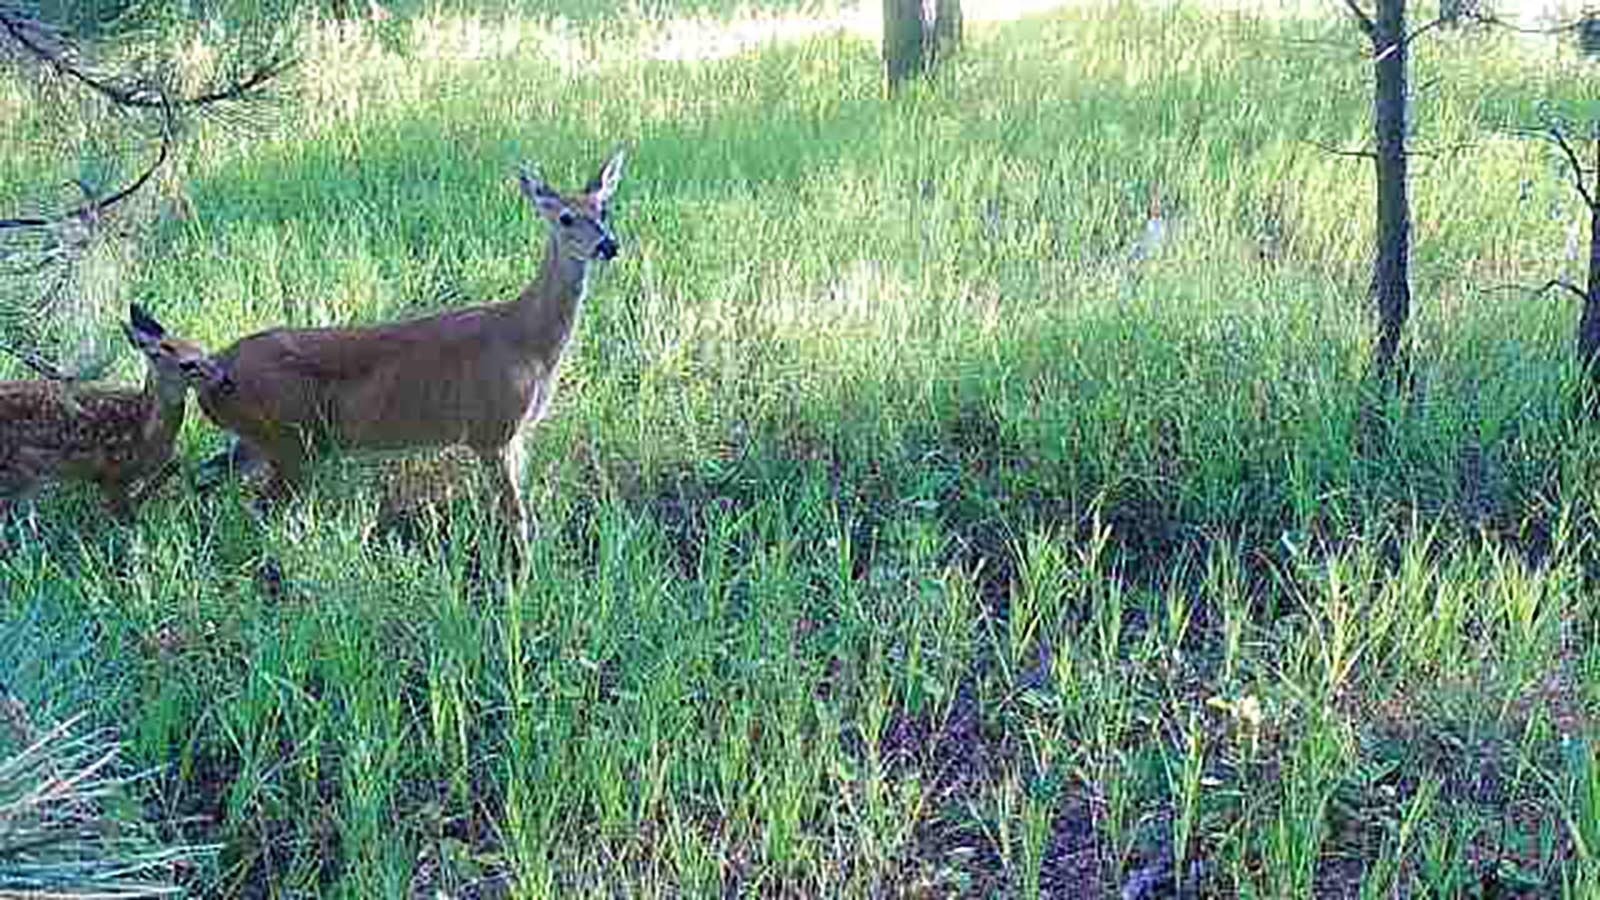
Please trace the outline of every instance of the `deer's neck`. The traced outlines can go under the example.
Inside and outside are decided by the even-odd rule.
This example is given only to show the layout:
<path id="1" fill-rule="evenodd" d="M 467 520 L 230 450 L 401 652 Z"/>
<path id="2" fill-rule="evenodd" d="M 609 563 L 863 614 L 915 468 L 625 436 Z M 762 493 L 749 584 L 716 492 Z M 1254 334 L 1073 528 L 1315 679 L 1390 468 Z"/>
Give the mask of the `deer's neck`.
<path id="1" fill-rule="evenodd" d="M 145 414 L 142 426 L 142 437 L 144 445 L 149 448 L 172 447 L 185 418 L 187 394 L 186 388 L 175 392 L 161 385 L 155 373 L 147 375 L 142 398 Z"/>
<path id="2" fill-rule="evenodd" d="M 520 317 L 526 328 L 526 336 L 537 354 L 553 364 L 563 351 L 573 331 L 581 308 L 587 281 L 587 262 L 572 259 L 560 251 L 553 234 L 548 243 L 539 277 L 525 288 L 519 300 Z"/>

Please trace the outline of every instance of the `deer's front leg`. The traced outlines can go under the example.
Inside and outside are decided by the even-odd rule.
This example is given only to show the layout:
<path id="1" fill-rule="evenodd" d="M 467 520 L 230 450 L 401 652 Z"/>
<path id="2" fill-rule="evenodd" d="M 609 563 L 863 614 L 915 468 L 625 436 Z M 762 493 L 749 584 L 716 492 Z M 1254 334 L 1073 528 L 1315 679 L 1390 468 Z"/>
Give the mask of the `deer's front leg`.
<path id="1" fill-rule="evenodd" d="M 135 505 L 130 496 L 127 485 L 120 481 L 108 479 L 100 484 L 108 510 L 117 521 L 124 525 L 131 525 L 134 521 L 134 513 Z"/>
<path id="2" fill-rule="evenodd" d="M 130 500 L 135 508 L 139 507 L 166 482 L 177 469 L 179 465 L 176 457 L 168 460 L 131 492 Z"/>
<path id="3" fill-rule="evenodd" d="M 474 448 L 485 468 L 492 486 L 498 496 L 501 524 L 512 541 L 513 551 L 520 559 L 523 545 L 530 539 L 525 508 L 517 487 L 518 459 L 514 446 L 509 445 L 498 448 Z"/>

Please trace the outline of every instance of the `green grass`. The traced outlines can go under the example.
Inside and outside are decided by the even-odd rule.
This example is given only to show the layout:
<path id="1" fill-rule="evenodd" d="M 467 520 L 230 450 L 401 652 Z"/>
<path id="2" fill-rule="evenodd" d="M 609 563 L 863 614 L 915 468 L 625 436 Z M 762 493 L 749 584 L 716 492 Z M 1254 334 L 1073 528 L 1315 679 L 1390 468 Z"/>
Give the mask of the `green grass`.
<path id="1" fill-rule="evenodd" d="M 208 133 L 185 159 L 196 218 L 161 225 L 122 283 L 176 331 L 216 347 L 260 326 L 381 320 L 513 293 L 533 272 L 543 232 L 515 194 L 513 165 L 532 158 L 554 184 L 576 186 L 619 144 L 632 152 L 614 218 L 624 252 L 597 277 L 552 415 L 531 440 L 525 487 L 540 530 L 527 576 L 500 576 L 476 484 L 393 534 L 370 529 L 383 492 L 369 465 L 329 460 L 308 495 L 255 526 L 240 492 L 166 491 L 130 530 L 106 525 L 87 491 L 59 491 L 39 508 L 46 529 L 0 558 L 0 611 L 71 647 L 93 722 L 117 729 L 171 838 L 223 848 L 192 886 L 216 895 L 373 897 L 508 889 L 515 896 L 1113 896 L 1129 881 L 1182 878 L 1212 897 L 1488 896 L 1592 896 L 1600 887 L 1600 781 L 1592 724 L 1600 691 L 1594 592 L 1600 437 L 1571 416 L 1573 304 L 1487 289 L 1582 274 L 1559 256 L 1578 205 L 1543 146 L 1505 136 L 1547 100 L 1592 109 L 1594 74 L 1567 50 L 1553 63 L 1504 36 L 1434 34 L 1416 44 L 1417 141 L 1456 150 L 1416 172 L 1417 389 L 1363 427 L 1370 172 L 1312 145 L 1359 143 L 1369 96 L 1359 58 L 1306 40 L 1351 37 L 1349 25 L 1119 4 L 972 31 L 967 49 L 930 82 L 885 102 L 872 45 L 834 35 L 703 62 L 649 61 L 650 30 L 596 15 L 563 27 L 534 12 L 421 10 L 386 43 L 327 30 L 309 42 L 301 102 L 263 139 Z M 1137 267 L 1125 261 L 1155 187 L 1174 224 L 1170 247 Z M 198 420 L 182 437 L 189 461 L 221 444 Z"/>

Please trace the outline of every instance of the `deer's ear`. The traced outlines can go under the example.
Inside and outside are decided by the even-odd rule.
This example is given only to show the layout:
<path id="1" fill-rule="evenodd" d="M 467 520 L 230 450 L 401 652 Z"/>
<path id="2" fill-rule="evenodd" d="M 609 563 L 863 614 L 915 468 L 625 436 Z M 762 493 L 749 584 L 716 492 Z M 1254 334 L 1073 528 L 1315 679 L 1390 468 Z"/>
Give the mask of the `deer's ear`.
<path id="1" fill-rule="evenodd" d="M 622 176 L 625 159 L 625 151 L 619 150 L 606 164 L 598 175 L 587 185 L 587 191 L 593 203 L 599 208 L 605 207 L 616 190 Z"/>
<path id="2" fill-rule="evenodd" d="M 519 184 L 523 194 L 545 218 L 555 220 L 566 207 L 565 201 L 529 168 L 525 166 L 519 171 Z"/>
<path id="3" fill-rule="evenodd" d="M 129 322 L 123 325 L 125 334 L 136 347 L 148 353 L 156 350 L 165 334 L 163 327 L 137 304 L 130 304 Z"/>

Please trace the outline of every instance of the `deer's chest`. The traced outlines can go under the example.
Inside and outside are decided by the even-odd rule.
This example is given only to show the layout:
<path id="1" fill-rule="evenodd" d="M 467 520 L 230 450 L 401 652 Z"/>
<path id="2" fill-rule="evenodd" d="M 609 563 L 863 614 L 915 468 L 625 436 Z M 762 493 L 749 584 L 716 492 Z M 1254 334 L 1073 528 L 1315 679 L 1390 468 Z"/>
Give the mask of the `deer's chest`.
<path id="1" fill-rule="evenodd" d="M 539 366 L 530 370 L 519 385 L 517 405 L 519 412 L 516 422 L 520 425 L 531 425 L 544 417 L 554 392 L 556 377 L 554 371 Z"/>

